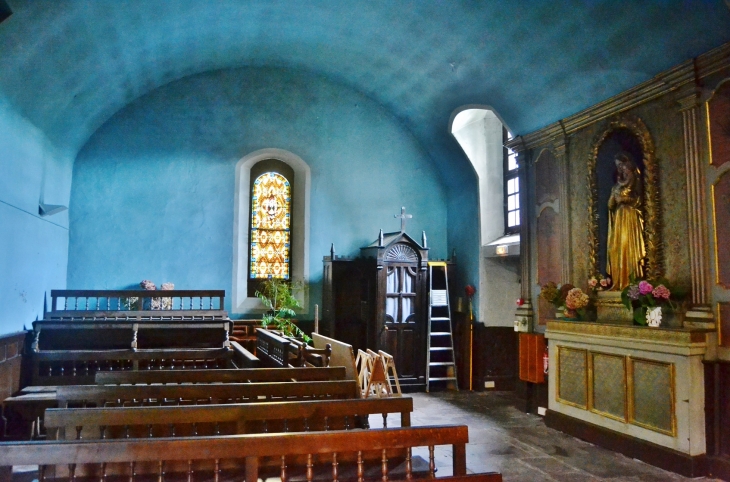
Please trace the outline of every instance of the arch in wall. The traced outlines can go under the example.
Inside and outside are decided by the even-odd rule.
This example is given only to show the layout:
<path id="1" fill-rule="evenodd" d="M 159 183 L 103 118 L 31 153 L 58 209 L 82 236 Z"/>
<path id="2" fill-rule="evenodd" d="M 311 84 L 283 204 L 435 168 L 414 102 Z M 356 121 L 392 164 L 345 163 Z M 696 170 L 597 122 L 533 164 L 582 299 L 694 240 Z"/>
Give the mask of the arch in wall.
<path id="1" fill-rule="evenodd" d="M 275 159 L 288 165 L 294 172 L 294 177 L 291 222 L 292 241 L 291 252 L 291 280 L 303 283 L 304 291 L 295 294 L 303 306 L 303 313 L 308 313 L 308 294 L 307 285 L 309 278 L 309 221 L 311 174 L 308 164 L 298 156 L 286 150 L 273 148 L 266 148 L 251 153 L 240 159 L 236 165 L 236 179 L 234 207 L 232 313 L 240 314 L 247 313 L 262 313 L 265 309 L 257 298 L 248 296 L 249 280 L 248 276 L 250 227 L 250 191 L 251 169 L 261 161 Z"/>

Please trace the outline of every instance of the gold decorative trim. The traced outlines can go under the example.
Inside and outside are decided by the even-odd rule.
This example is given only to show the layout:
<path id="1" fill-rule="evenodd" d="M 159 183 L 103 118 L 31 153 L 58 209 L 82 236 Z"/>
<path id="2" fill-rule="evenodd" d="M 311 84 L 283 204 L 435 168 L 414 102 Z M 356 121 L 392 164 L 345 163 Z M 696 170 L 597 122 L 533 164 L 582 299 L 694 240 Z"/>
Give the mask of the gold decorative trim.
<path id="1" fill-rule="evenodd" d="M 674 437 L 677 435 L 675 380 L 675 367 L 673 363 L 665 363 L 647 359 L 628 357 L 628 370 L 629 374 L 628 379 L 627 393 L 628 405 L 628 423 L 660 433 Z M 659 366 L 667 367 L 669 371 L 670 383 L 670 406 L 671 429 L 669 430 L 636 421 L 634 417 L 635 413 L 634 398 L 635 389 L 634 374 L 634 365 L 635 361 L 639 361 L 643 363 Z"/>
<path id="2" fill-rule="evenodd" d="M 557 363 L 556 378 L 556 400 L 561 403 L 585 410 L 587 410 L 588 404 L 589 389 L 588 386 L 588 359 L 587 361 L 588 351 L 584 349 L 578 349 L 557 345 L 558 351 L 556 359 Z M 582 352 L 584 360 L 584 365 L 586 372 L 584 375 L 584 390 L 586 405 L 582 405 L 568 400 L 563 399 L 560 395 L 560 355 L 562 350 L 578 352 Z"/>
<path id="3" fill-rule="evenodd" d="M 598 264 L 598 255 L 600 243 L 598 236 L 598 196 L 596 166 L 599 149 L 608 136 L 617 129 L 627 129 L 636 136 L 642 147 L 644 170 L 643 174 L 644 188 L 644 196 L 643 209 L 645 220 L 644 230 L 647 262 L 646 271 L 646 276 L 651 279 L 659 278 L 664 274 L 663 257 L 663 245 L 661 235 L 661 214 L 658 164 L 655 158 L 655 150 L 653 141 L 649 132 L 642 120 L 637 117 L 623 116 L 615 120 L 611 121 L 606 129 L 594 139 L 588 163 L 588 183 L 590 196 L 589 207 L 589 265 L 592 269 L 591 276 L 598 276 L 601 272 L 601 268 Z"/>
<path id="4" fill-rule="evenodd" d="M 611 419 L 619 421 L 624 423 L 628 422 L 628 402 L 627 363 L 626 356 L 589 351 L 590 363 L 588 366 L 588 375 L 589 380 L 588 384 L 589 388 L 588 397 L 588 410 L 592 412 Z M 620 359 L 623 366 L 624 403 L 624 416 L 620 417 L 610 413 L 599 410 L 594 407 L 594 363 L 596 355 Z"/>
<path id="5" fill-rule="evenodd" d="M 718 344 L 721 346 L 729 346 L 727 345 L 723 345 L 722 330 L 722 304 L 728 304 L 728 302 L 717 302 L 716 308 L 717 316 L 717 324 Z"/>
<path id="6" fill-rule="evenodd" d="M 711 135 L 711 130 L 710 101 L 712 99 L 708 99 L 705 103 L 705 113 L 707 140 L 709 165 L 713 166 L 712 144 Z"/>
<path id="7" fill-rule="evenodd" d="M 621 325 L 602 323 L 555 321 L 547 321 L 547 334 L 554 333 L 561 333 L 592 336 L 619 337 L 635 340 L 641 340 L 680 344 L 700 343 L 705 341 L 705 335 L 709 330 L 705 329 L 659 328 Z"/>
<path id="8" fill-rule="evenodd" d="M 711 201 L 713 225 L 714 250 L 715 272 L 715 284 L 725 289 L 730 289 L 730 285 L 726 284 L 721 281 L 720 274 L 719 254 L 718 235 L 717 225 L 718 227 L 716 208 L 716 198 L 715 189 L 717 184 L 722 180 L 724 176 L 730 173 L 730 168 L 724 168 L 714 181 L 711 187 Z"/>

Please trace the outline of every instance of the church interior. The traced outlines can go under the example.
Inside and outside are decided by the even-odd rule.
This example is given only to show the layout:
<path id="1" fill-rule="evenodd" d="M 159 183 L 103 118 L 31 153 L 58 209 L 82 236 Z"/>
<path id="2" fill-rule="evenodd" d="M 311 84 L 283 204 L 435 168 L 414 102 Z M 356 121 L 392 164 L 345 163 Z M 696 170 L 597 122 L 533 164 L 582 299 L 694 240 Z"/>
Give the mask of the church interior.
<path id="1" fill-rule="evenodd" d="M 0 0 L 0 482 L 55 479 L 183 480 L 229 478 L 299 480 L 411 480 L 418 477 L 493 482 L 504 480 L 730 480 L 730 54 L 730 0 L 611 1 L 295 0 Z M 478 452 L 498 440 L 518 452 L 561 461 L 545 438 L 610 466 L 616 453 L 652 469 L 623 467 L 618 473 L 527 471 L 521 463 L 492 465 Z"/>

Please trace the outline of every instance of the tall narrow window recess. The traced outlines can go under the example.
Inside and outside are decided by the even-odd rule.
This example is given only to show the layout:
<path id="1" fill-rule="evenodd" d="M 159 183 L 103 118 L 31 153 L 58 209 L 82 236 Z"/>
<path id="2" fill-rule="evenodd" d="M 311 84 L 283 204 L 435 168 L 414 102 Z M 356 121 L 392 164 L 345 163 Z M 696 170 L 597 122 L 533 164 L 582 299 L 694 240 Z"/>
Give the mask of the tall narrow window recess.
<path id="1" fill-rule="evenodd" d="M 291 187 L 289 181 L 279 173 L 273 172 L 267 172 L 257 177 L 253 184 L 251 204 L 250 279 L 264 279 L 271 278 L 290 279 L 291 225 Z"/>
<path id="2" fill-rule="evenodd" d="M 519 185 L 518 168 L 516 154 L 512 149 L 504 148 L 504 154 L 505 204 L 505 234 L 514 234 L 519 233 L 520 217 L 519 192 Z M 512 138 L 509 133 L 505 128 L 504 133 L 505 142 Z"/>

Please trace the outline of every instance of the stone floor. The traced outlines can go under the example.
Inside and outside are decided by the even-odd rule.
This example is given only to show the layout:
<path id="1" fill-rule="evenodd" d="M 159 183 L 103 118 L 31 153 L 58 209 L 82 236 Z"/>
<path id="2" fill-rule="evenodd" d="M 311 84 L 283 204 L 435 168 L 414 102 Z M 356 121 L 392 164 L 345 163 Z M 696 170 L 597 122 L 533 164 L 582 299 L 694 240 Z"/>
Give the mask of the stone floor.
<path id="1" fill-rule="evenodd" d="M 717 480 L 705 478 L 689 479 L 599 447 L 546 427 L 541 417 L 525 413 L 517 408 L 517 400 L 513 392 L 441 392 L 432 394 L 420 393 L 411 394 L 414 400 L 413 426 L 441 424 L 468 424 L 470 443 L 466 446 L 468 472 L 498 471 L 502 473 L 505 482 L 516 481 L 538 482 L 543 481 L 576 482 L 592 481 L 661 482 L 692 480 L 701 481 Z M 438 475 L 451 475 L 451 447 L 441 446 L 435 450 Z M 388 417 L 388 426 L 399 426 L 399 416 Z M 428 459 L 428 454 L 425 450 L 413 453 Z M 371 416 L 371 424 L 374 429 L 377 423 Z"/>

